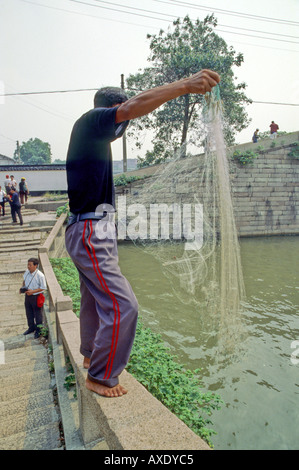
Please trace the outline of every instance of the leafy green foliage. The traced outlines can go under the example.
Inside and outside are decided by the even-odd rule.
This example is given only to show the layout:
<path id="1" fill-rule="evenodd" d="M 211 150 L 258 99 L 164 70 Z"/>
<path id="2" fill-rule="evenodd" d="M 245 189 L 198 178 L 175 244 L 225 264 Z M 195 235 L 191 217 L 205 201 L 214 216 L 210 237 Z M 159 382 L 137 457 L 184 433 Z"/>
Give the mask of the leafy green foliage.
<path id="1" fill-rule="evenodd" d="M 50 164 L 51 162 L 51 149 L 50 144 L 41 140 L 37 138 L 32 138 L 25 142 L 22 143 L 19 148 L 19 152 L 21 161 L 25 164 L 33 165 Z M 17 160 L 19 156 L 18 153 L 18 149 L 15 149 L 14 156 L 15 160 Z"/>
<path id="2" fill-rule="evenodd" d="M 69 205 L 70 204 L 66 203 L 62 206 L 59 206 L 56 210 L 56 217 L 58 218 L 60 217 L 62 213 L 68 213 L 69 215 Z"/>
<path id="3" fill-rule="evenodd" d="M 244 151 L 235 151 L 233 154 L 232 158 L 236 161 L 243 165 L 245 165 L 252 164 L 254 160 L 257 156 L 258 154 L 251 150 L 248 150 Z"/>
<path id="4" fill-rule="evenodd" d="M 127 369 L 134 377 L 148 389 L 148 391 L 160 401 L 198 435 L 204 439 L 211 445 L 210 436 L 216 433 L 206 426 L 212 423 L 210 417 L 213 410 L 220 409 L 220 405 L 221 401 L 218 395 L 211 393 L 204 393 L 201 391 L 198 377 L 199 370 L 193 371 L 187 370 L 183 366 L 176 362 L 174 357 L 170 353 L 170 349 L 166 347 L 162 340 L 160 335 L 153 333 L 150 329 L 143 326 L 140 318 L 139 318 L 136 335 L 129 362 Z"/>
<path id="5" fill-rule="evenodd" d="M 50 260 L 53 270 L 58 281 L 64 294 L 70 296 L 72 300 L 73 304 L 73 311 L 79 318 L 81 297 L 80 292 L 80 286 L 79 275 L 77 270 L 70 258 L 51 258 Z"/>
<path id="6" fill-rule="evenodd" d="M 192 22 L 188 15 L 182 20 L 178 19 L 174 21 L 172 30 L 165 31 L 160 30 L 159 34 L 147 36 L 150 41 L 150 55 L 148 59 L 152 66 L 129 76 L 127 80 L 127 89 L 131 90 L 131 94 L 185 78 L 203 69 L 211 69 L 217 71 L 221 77 L 220 89 L 224 107 L 224 132 L 228 146 L 233 143 L 235 133 L 247 127 L 249 121 L 244 105 L 251 102 L 243 93 L 246 87 L 245 83 L 236 84 L 233 69 L 242 65 L 243 55 L 237 53 L 219 36 L 214 31 L 217 25 L 217 21 L 214 15 L 209 15 L 203 21 L 197 20 Z M 204 100 L 203 96 L 194 94 L 188 94 L 166 103 L 152 113 L 132 122 L 128 135 L 134 134 L 134 140 L 140 131 L 153 130 L 155 135 L 153 140 L 154 148 L 153 152 L 155 158 L 165 160 L 170 151 L 172 153 L 190 141 L 197 144 L 202 140 L 202 131 L 199 118 Z M 141 142 L 137 139 L 137 147 L 141 148 Z M 147 155 L 149 161 L 153 155 Z"/>
<path id="7" fill-rule="evenodd" d="M 269 130 L 267 131 L 265 131 L 259 132 L 259 140 L 265 139 L 269 139 L 271 135 Z M 285 131 L 278 131 L 277 134 L 278 137 L 280 137 L 288 133 Z"/>
<path id="8" fill-rule="evenodd" d="M 131 182 L 142 179 L 142 177 L 140 176 L 138 176 L 121 174 L 114 177 L 114 185 L 117 186 L 121 186 L 129 184 Z"/>
<path id="9" fill-rule="evenodd" d="M 291 151 L 288 153 L 288 157 L 289 155 L 290 157 L 295 159 L 299 159 L 299 142 L 295 142 L 292 146 L 293 147 Z"/>
<path id="10" fill-rule="evenodd" d="M 163 342 L 160 335 L 153 333 L 150 329 L 143 326 L 141 318 L 139 316 L 135 339 L 127 369 L 135 378 L 147 388 L 150 393 L 160 401 L 198 435 L 212 445 L 210 438 L 216 432 L 206 427 L 212 424 L 210 417 L 213 411 L 220 409 L 221 400 L 219 396 L 213 393 L 205 393 L 201 391 L 199 380 L 199 370 L 191 371 L 175 361 L 175 357 L 171 355 L 170 350 Z M 59 259 L 51 259 L 52 266 L 58 281 L 64 293 L 72 298 L 74 311 L 79 317 L 80 303 L 80 292 L 78 272 L 69 257 Z M 67 387 L 74 383 L 74 378 L 71 374 L 67 379 Z"/>

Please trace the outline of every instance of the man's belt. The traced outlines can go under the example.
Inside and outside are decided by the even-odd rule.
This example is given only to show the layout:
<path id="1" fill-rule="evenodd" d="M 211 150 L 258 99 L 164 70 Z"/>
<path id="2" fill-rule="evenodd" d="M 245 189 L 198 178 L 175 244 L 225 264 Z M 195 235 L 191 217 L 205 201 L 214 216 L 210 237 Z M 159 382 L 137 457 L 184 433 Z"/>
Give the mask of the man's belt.
<path id="1" fill-rule="evenodd" d="M 86 212 L 88 213 L 76 214 L 71 214 L 68 221 L 68 226 L 80 221 L 89 220 L 100 220 L 107 216 L 107 212 L 105 212 L 102 214 L 97 214 L 94 212 Z"/>

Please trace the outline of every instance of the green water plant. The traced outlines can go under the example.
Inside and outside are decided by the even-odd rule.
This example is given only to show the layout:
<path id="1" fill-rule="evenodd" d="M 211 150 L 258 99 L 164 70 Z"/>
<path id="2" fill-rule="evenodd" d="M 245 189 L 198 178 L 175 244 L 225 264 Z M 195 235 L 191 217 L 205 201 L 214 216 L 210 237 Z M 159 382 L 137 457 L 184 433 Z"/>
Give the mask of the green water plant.
<path id="1" fill-rule="evenodd" d="M 72 300 L 74 313 L 79 317 L 80 307 L 80 298 L 81 300 L 80 291 L 80 286 L 78 272 L 70 258 L 51 258 L 50 260 L 53 270 L 58 281 L 64 294 L 69 296 Z"/>
<path id="2" fill-rule="evenodd" d="M 149 328 L 145 328 L 140 317 L 138 321 L 136 335 L 129 362 L 127 369 L 139 382 L 143 384 L 148 391 L 160 401 L 198 435 L 212 446 L 211 437 L 215 432 L 207 427 L 213 423 L 210 418 L 214 410 L 219 410 L 222 402 L 220 398 L 217 394 L 204 392 L 200 389 L 199 369 L 192 371 L 187 369 L 176 361 L 176 357 L 172 355 L 170 350 L 164 343 L 161 336 L 153 332 Z"/>
<path id="3" fill-rule="evenodd" d="M 295 159 L 299 159 L 299 142 L 296 142 L 292 144 L 292 149 L 288 154 L 288 156 Z"/>
<path id="4" fill-rule="evenodd" d="M 130 183 L 144 178 L 142 176 L 138 176 L 121 174 L 120 175 L 114 176 L 114 185 L 117 186 L 124 186 Z"/>
<path id="5" fill-rule="evenodd" d="M 66 213 L 68 214 L 70 213 L 69 209 L 69 205 L 68 202 L 64 204 L 65 205 L 59 206 L 56 210 L 56 217 L 58 218 L 60 217 L 62 213 Z"/>
<path id="6" fill-rule="evenodd" d="M 243 165 L 245 165 L 252 164 L 255 158 L 257 158 L 258 154 L 252 150 L 246 150 L 244 151 L 235 151 L 232 156 L 232 159 Z"/>
<path id="7" fill-rule="evenodd" d="M 176 361 L 176 357 L 172 355 L 170 349 L 164 344 L 162 337 L 143 325 L 142 318 L 139 316 L 135 339 L 127 369 L 135 378 L 147 388 L 149 392 L 159 400 L 191 429 L 212 447 L 211 436 L 216 432 L 208 427 L 212 424 L 211 417 L 213 411 L 219 410 L 222 402 L 219 395 L 209 392 L 203 392 L 200 386 L 200 369 L 192 371 L 187 369 Z M 69 295 L 72 299 L 74 312 L 79 316 L 80 304 L 80 290 L 78 273 L 70 258 L 50 259 L 57 279 L 65 295 Z M 74 384 L 74 377 L 71 373 L 66 382 L 66 388 Z"/>

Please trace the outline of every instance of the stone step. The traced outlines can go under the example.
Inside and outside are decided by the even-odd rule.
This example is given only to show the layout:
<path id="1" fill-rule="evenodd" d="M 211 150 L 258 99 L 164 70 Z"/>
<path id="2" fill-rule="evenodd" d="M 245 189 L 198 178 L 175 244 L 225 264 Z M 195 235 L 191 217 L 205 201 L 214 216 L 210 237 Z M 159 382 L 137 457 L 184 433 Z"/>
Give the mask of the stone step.
<path id="1" fill-rule="evenodd" d="M 24 278 L 20 277 L 18 286 L 13 290 L 6 290 L 5 288 L 5 292 L 4 294 L 1 290 L 1 285 L 0 288 L 0 292 L 2 292 L 3 298 L 1 295 L 0 299 L 0 303 L 1 307 L 0 307 L 5 313 L 5 307 L 10 305 L 13 309 L 17 311 L 21 310 L 21 306 L 24 306 L 25 298 L 24 299 L 24 294 L 20 294 L 19 291 L 22 284 L 23 279 Z"/>
<path id="2" fill-rule="evenodd" d="M 11 304 L 12 301 L 13 303 L 13 305 L 19 305 L 24 304 L 24 295 L 23 295 L 19 293 L 19 288 L 18 290 L 12 291 L 6 291 L 4 296 L 0 298 L 0 305 L 7 305 Z M 22 285 L 22 282 L 19 283 Z M 22 279 L 19 280 L 22 281 Z"/>
<path id="3" fill-rule="evenodd" d="M 35 360 L 29 357 L 23 355 L 18 357 L 14 356 L 15 360 L 5 361 L 5 364 L 1 364 L 0 371 L 1 377 L 7 375 L 8 372 L 12 374 L 19 374 L 24 370 L 28 370 L 28 371 L 44 369 L 44 370 L 48 370 L 48 356 L 46 350 L 44 355 L 40 354 L 37 358 L 35 355 Z"/>
<path id="4" fill-rule="evenodd" d="M 0 450 L 54 450 L 62 449 L 61 444 L 60 417 L 56 410 L 53 393 L 53 379 L 49 370 L 48 351 L 39 341 L 34 339 L 34 333 L 24 336 L 23 332 L 27 329 L 27 323 L 24 305 L 24 296 L 18 293 L 23 280 L 23 275 L 27 267 L 27 262 L 30 257 L 38 257 L 38 249 L 52 229 L 56 221 L 54 214 L 42 214 L 35 210 L 28 210 L 23 207 L 22 212 L 24 224 L 12 224 L 10 210 L 5 217 L 0 217 L 0 337 L 4 344 L 4 350 L 1 354 L 0 377 Z"/>
<path id="5" fill-rule="evenodd" d="M 15 321 L 18 321 L 22 319 L 26 318 L 25 313 L 25 311 L 24 302 L 22 302 L 17 305 L 5 304 L 1 304 L 1 306 L 0 327 L 7 326 L 13 326 Z"/>
<path id="6" fill-rule="evenodd" d="M 25 233 L 40 232 L 49 232 L 52 230 L 53 226 L 49 224 L 48 225 L 40 226 L 28 226 L 30 225 L 25 226 L 25 224 L 22 226 L 17 225 L 11 226 L 9 229 L 8 227 L 4 228 L 4 227 L 0 225 L 0 237 L 4 235 L 15 234 Z"/>
<path id="7" fill-rule="evenodd" d="M 11 415 L 7 418 L 1 420 L 0 434 L 0 438 L 8 437 L 10 435 L 22 432 L 27 432 L 40 427 L 53 423 L 58 422 L 58 415 L 55 408 L 53 404 L 40 408 L 35 409 L 34 411 L 28 410 L 24 413 L 17 414 Z"/>
<path id="8" fill-rule="evenodd" d="M 49 389 L 50 387 L 50 378 L 48 372 L 41 372 L 37 371 L 36 373 L 30 374 L 23 376 L 19 379 L 17 384 L 14 382 L 17 380 L 1 379 L 0 398 L 0 402 L 3 401 L 4 402 L 9 400 L 13 395 L 15 398 Z M 46 376 L 48 373 L 48 381 Z"/>
<path id="9" fill-rule="evenodd" d="M 4 403 L 0 403 L 0 417 L 1 421 L 7 419 L 11 416 L 15 415 L 24 414 L 27 409 L 29 413 L 34 412 L 36 409 L 53 405 L 53 395 L 51 389 L 39 392 L 33 394 L 27 395 L 9 400 Z"/>
<path id="10" fill-rule="evenodd" d="M 30 257 L 38 257 L 38 250 L 31 249 L 30 251 L 18 252 L 18 260 L 12 263 L 12 262 L 7 260 L 7 258 L 4 253 L 0 255 L 0 275 L 21 274 L 19 275 L 24 274 L 25 271 L 27 266 L 27 262 Z M 22 284 L 22 280 L 20 277 L 21 281 L 21 285 Z M 1 256 L 3 256 L 2 260 L 1 257 Z"/>
<path id="11" fill-rule="evenodd" d="M 5 438 L 0 439 L 0 450 L 58 450 L 63 449 L 59 446 L 61 446 L 59 425 L 58 421 L 49 425 L 42 426 L 37 429 L 32 430 L 15 434 Z"/>
<path id="12" fill-rule="evenodd" d="M 40 233 L 39 235 L 39 239 L 31 239 L 7 240 L 1 240 L 1 249 L 5 248 L 6 250 L 7 251 L 12 249 L 13 248 L 17 248 L 17 247 L 21 248 L 21 249 L 25 247 L 25 248 L 33 244 L 37 245 L 40 240 Z"/>
<path id="13" fill-rule="evenodd" d="M 16 318 L 20 317 L 23 315 L 26 319 L 25 315 L 25 311 L 24 300 L 22 299 L 24 301 L 18 301 L 18 303 L 6 302 L 0 302 L 1 315 L 0 316 L 0 325 L 1 325 L 2 320 L 12 320 L 12 321 Z"/>
<path id="14" fill-rule="evenodd" d="M 41 233 L 34 233 L 29 237 L 27 237 L 22 234 L 17 235 L 6 238 L 1 238 L 1 247 L 7 245 L 8 248 L 12 245 L 19 244 L 24 242 L 28 243 L 29 242 L 33 242 L 41 239 Z"/>
<path id="15" fill-rule="evenodd" d="M 20 276 L 12 277 L 14 278 L 3 275 L 0 275 L 0 291 L 2 295 L 5 295 L 10 291 L 17 292 L 20 284 Z M 27 268 L 24 268 L 24 273 L 26 269 Z M 8 291 L 8 292 L 4 292 L 4 291 Z"/>
<path id="16" fill-rule="evenodd" d="M 30 227 L 29 223 L 24 220 L 23 221 L 23 225 L 20 224 L 19 220 L 15 223 L 11 222 L 1 223 L 0 221 L 0 228 L 1 232 L 8 231 L 11 233 L 14 233 L 15 228 L 21 228 L 21 230 L 23 230 L 28 227 L 28 228 Z"/>
<path id="17" fill-rule="evenodd" d="M 5 340 L 13 335 L 19 335 L 23 333 L 28 327 L 26 326 L 26 322 L 27 321 L 23 322 L 14 326 L 12 326 L 2 327 L 0 324 L 0 337 L 2 341 Z"/>
<path id="18" fill-rule="evenodd" d="M 34 250 L 38 251 L 40 244 L 35 242 L 33 244 L 27 243 L 22 246 L 14 246 L 8 247 L 10 248 L 4 247 L 5 248 L 0 247 L 0 253 L 7 253 L 8 249 L 10 253 L 15 252 L 21 252 L 30 250 Z"/>
<path id="19" fill-rule="evenodd" d="M 22 206 L 21 212 L 22 216 L 34 216 L 38 214 L 38 211 L 33 209 L 24 209 Z M 10 208 L 9 210 L 5 210 L 5 216 L 2 216 L 2 212 L 1 215 L 0 220 L 2 223 L 5 222 L 10 221 L 12 220 Z M 8 207 L 7 205 L 6 207 Z"/>
<path id="20" fill-rule="evenodd" d="M 48 381 L 50 385 L 50 376 L 48 370 L 40 370 L 34 371 L 27 371 L 29 372 L 24 371 L 17 376 L 16 378 L 15 374 L 11 374 L 4 376 L 1 373 L 1 388 L 0 395 L 2 390 L 9 387 L 12 393 L 15 383 L 17 386 L 22 383 L 23 389 L 29 391 L 31 386 L 36 384 L 36 382 Z"/>
<path id="21" fill-rule="evenodd" d="M 22 312 L 20 309 L 19 313 L 17 313 L 9 314 L 11 313 L 5 314 L 5 312 L 1 313 L 0 322 L 0 328 L 13 328 L 13 326 L 19 326 L 20 324 L 24 324 L 25 313 L 24 308 Z M 26 324 L 26 319 L 25 322 Z"/>
<path id="22" fill-rule="evenodd" d="M 17 340 L 13 341 L 12 339 L 4 341 L 5 355 L 5 364 L 10 364 L 15 365 L 15 363 L 19 363 L 24 360 L 28 360 L 33 361 L 42 359 L 47 353 L 46 349 L 42 346 L 40 344 L 36 347 L 31 345 L 27 346 L 27 345 L 31 340 L 31 342 L 36 341 L 37 344 L 40 341 L 27 338 L 32 335 L 23 336 L 25 335 L 20 335 L 19 344 L 20 345 L 16 344 Z M 0 374 L 1 372 L 1 366 L 0 367 Z"/>

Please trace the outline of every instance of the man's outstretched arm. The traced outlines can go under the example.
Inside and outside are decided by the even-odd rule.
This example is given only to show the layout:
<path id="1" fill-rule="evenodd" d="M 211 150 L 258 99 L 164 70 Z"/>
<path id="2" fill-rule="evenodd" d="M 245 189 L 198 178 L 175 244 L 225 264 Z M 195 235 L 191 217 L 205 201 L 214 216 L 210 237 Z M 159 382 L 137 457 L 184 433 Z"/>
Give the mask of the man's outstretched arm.
<path id="1" fill-rule="evenodd" d="M 142 92 L 120 105 L 116 113 L 116 123 L 126 121 L 143 116 L 151 112 L 166 102 L 183 95 L 191 93 L 200 94 L 204 94 L 211 91 L 213 87 L 217 85 L 220 81 L 220 77 L 216 72 L 209 70 L 203 70 L 187 78 Z"/>

